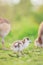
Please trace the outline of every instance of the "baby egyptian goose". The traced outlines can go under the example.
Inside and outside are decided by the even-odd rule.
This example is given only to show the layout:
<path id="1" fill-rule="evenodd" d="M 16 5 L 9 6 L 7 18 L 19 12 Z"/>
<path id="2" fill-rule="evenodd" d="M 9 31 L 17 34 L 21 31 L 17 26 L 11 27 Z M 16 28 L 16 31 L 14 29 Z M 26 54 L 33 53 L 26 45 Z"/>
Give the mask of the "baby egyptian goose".
<path id="1" fill-rule="evenodd" d="M 4 39 L 8 34 L 10 31 L 11 26 L 10 25 L 9 21 L 5 20 L 7 19 L 0 18 L 0 36 L 2 39 L 2 48 L 5 49 L 4 40 Z"/>
<path id="2" fill-rule="evenodd" d="M 12 49 L 14 52 L 18 52 L 21 53 L 26 47 L 27 49 L 27 47 L 30 43 L 31 42 L 29 38 L 25 37 L 27 38 L 22 39 L 24 40 L 19 40 L 12 43 L 11 47 L 11 51 Z"/>

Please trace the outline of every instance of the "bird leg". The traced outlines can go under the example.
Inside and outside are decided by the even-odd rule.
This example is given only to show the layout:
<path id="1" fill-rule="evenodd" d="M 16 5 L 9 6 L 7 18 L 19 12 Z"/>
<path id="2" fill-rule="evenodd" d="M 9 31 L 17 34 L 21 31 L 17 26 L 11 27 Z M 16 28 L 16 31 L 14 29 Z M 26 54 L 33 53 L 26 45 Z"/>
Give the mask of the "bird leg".
<path id="1" fill-rule="evenodd" d="M 4 39 L 2 39 L 2 48 L 5 48 L 4 41 Z"/>
<path id="2" fill-rule="evenodd" d="M 25 52 L 21 51 L 21 54 L 24 55 L 24 53 Z"/>
<path id="3" fill-rule="evenodd" d="M 6 50 L 4 42 L 4 38 L 2 38 L 2 49 L 5 50 Z"/>

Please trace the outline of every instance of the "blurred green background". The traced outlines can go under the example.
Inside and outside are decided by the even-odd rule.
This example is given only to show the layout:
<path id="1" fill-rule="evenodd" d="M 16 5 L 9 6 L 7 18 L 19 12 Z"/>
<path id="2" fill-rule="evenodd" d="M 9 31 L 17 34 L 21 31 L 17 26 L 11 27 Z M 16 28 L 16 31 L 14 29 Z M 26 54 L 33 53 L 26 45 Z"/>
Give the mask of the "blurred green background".
<path id="1" fill-rule="evenodd" d="M 9 45 L 13 43 L 12 42 L 19 39 L 23 39 L 25 37 L 29 37 L 32 41 L 33 43 L 36 37 L 37 37 L 39 25 L 43 20 L 43 4 L 39 5 L 36 4 L 38 3 L 34 3 L 30 2 L 33 0 L 19 0 L 21 1 L 17 4 L 18 3 L 14 4 L 15 3 L 11 4 L 12 3 L 8 4 L 10 3 L 4 3 L 4 0 L 0 0 L 0 17 L 8 19 L 11 25 L 11 31 L 7 37 L 6 35 L 5 41 L 6 45 L 5 43 L 6 47 L 7 47 L 11 46 Z M 12 52 L 8 51 L 2 51 L 1 49 L 0 54 L 0 60 L 1 64 L 0 65 L 15 65 L 13 64 L 18 65 L 23 65 L 21 64 L 25 65 L 23 64 L 28 65 L 30 65 L 28 64 L 33 65 L 35 62 L 35 65 L 43 65 L 43 61 L 42 63 L 43 59 L 43 55 L 42 51 L 41 53 L 42 49 L 35 49 L 35 51 L 33 51 L 34 45 L 34 43 L 30 44 L 30 46 L 27 50 L 27 51 L 32 50 L 32 52 L 30 51 L 29 55 L 25 56 L 26 57 L 19 58 L 19 60 L 16 58 L 10 58 L 7 54 Z M 40 50 L 40 53 L 38 52 L 36 52 L 36 50 Z M 38 2 L 39 4 L 40 2 L 41 1 L 37 0 Z M 7 60 L 6 61 L 6 62 L 3 61 Z M 8 63 L 8 64 L 5 63 L 9 62 Z M 9 2 L 10 0 L 7 1 Z M 1 43 L 0 46 L 1 48 Z M 15 59 L 15 63 L 14 61 Z M 34 5 L 35 4 L 37 5 Z M 39 53 L 39 56 L 38 54 Z"/>
<path id="2" fill-rule="evenodd" d="M 35 9 L 34 5 L 32 4 L 31 0 L 21 0 L 19 4 L 11 4 L 13 5 L 6 3 L 7 4 L 3 3 L 5 4 L 2 3 L 1 5 L 1 0 L 0 1 L 0 17 L 6 18 L 10 21 L 11 25 L 11 29 L 12 28 L 10 33 L 8 37 L 11 39 L 9 40 L 13 40 L 11 41 L 18 39 L 22 39 L 22 38 L 27 36 L 32 37 L 36 37 L 38 29 L 38 27 L 39 23 L 43 21 L 43 5 L 37 6 L 38 8 Z M 3 1 L 4 0 L 2 0 L 2 1 Z"/>
<path id="3" fill-rule="evenodd" d="M 0 0 L 0 17 L 5 18 L 5 19 L 8 19 L 11 25 L 11 31 L 8 36 L 6 36 L 5 41 L 6 41 L 6 46 L 9 46 L 9 44 L 11 44 L 14 41 L 19 39 L 21 39 L 25 37 L 29 37 L 33 42 L 35 38 L 37 37 L 38 29 L 40 23 L 43 21 L 43 4 L 40 5 L 40 1 L 37 0 L 33 0 L 33 3 L 32 0 Z M 37 6 L 37 3 L 39 3 Z M 18 1 L 18 3 L 16 3 Z M 34 1 L 36 1 L 35 3 Z M 42 1 L 42 0 L 41 1 Z M 19 2 L 20 1 L 20 2 Z M 13 3 L 12 2 L 13 2 Z"/>

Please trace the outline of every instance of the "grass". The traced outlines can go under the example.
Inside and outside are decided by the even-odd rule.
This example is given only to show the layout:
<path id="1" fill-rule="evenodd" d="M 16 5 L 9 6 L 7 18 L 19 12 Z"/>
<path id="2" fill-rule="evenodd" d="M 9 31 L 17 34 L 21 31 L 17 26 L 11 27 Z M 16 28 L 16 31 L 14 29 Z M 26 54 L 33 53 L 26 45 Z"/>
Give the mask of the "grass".
<path id="1" fill-rule="evenodd" d="M 17 40 L 17 39 L 22 39 L 24 37 L 28 36 L 28 37 L 30 37 L 30 38 L 32 40 L 33 43 L 31 43 L 27 49 L 24 50 L 25 55 L 21 57 L 18 57 L 14 54 L 15 56 L 14 57 L 9 56 L 9 54 L 13 54 L 13 52 L 12 51 L 4 51 L 4 50 L 0 50 L 0 65 L 34 65 L 35 64 L 35 65 L 43 65 L 43 48 L 36 48 L 34 47 L 34 41 L 37 36 L 38 26 L 40 26 L 38 25 L 35 20 L 33 20 L 33 17 L 32 20 L 30 19 L 31 17 L 29 19 L 28 18 L 22 18 L 22 20 L 20 22 L 11 22 L 11 27 L 13 27 L 11 28 L 11 31 L 8 36 L 5 38 L 5 45 L 6 47 L 10 47 L 10 44 L 12 44 L 13 41 Z M 1 44 L 0 44 L 0 47 L 1 47 Z M 0 43 L 2 43 L 0 42 Z M 34 21 L 35 21 L 35 22 Z"/>
<path id="2" fill-rule="evenodd" d="M 43 49 L 41 48 L 35 48 L 33 44 L 30 44 L 29 48 L 25 50 L 24 51 L 26 55 L 23 56 L 18 58 L 17 56 L 12 57 L 8 55 L 10 54 L 8 53 L 12 54 L 12 51 L 6 51 L 0 50 L 0 65 L 25 65 L 23 64 L 27 65 L 31 64 L 30 65 L 36 64 L 34 65 L 43 65 Z"/>

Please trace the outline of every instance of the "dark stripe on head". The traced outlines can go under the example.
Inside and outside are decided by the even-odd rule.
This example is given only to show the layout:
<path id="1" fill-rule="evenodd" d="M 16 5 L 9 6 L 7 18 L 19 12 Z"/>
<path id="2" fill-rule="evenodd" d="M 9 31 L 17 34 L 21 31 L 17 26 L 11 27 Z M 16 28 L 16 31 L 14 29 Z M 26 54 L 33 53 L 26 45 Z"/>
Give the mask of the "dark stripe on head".
<path id="1" fill-rule="evenodd" d="M 24 44 L 25 43 L 25 39 L 21 41 L 23 42 L 22 43 Z"/>
<path id="2" fill-rule="evenodd" d="M 25 38 L 28 40 L 29 40 L 29 38 Z"/>

